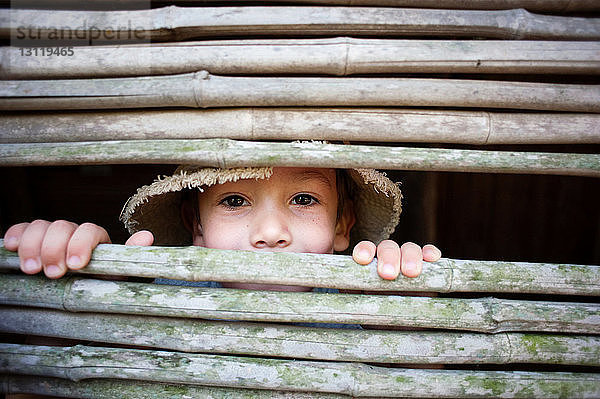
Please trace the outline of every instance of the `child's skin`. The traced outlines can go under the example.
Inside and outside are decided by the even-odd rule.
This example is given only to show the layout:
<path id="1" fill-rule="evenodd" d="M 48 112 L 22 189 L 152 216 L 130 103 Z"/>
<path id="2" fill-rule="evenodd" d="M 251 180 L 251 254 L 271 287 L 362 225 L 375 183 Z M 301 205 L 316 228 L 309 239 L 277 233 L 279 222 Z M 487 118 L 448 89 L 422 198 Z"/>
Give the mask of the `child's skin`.
<path id="1" fill-rule="evenodd" d="M 222 249 L 324 253 L 340 252 L 348 248 L 350 230 L 355 222 L 351 202 L 346 200 L 343 213 L 338 217 L 337 213 L 338 205 L 335 170 L 310 168 L 274 168 L 273 175 L 267 180 L 243 180 L 208 187 L 199 195 L 197 217 L 189 204 L 182 207 L 182 215 L 192 235 L 194 245 Z M 111 242 L 106 229 L 91 223 L 77 224 L 62 220 L 53 222 L 38 220 L 30 223 L 22 223 L 10 227 L 5 234 L 4 245 L 9 250 L 18 252 L 23 273 L 35 274 L 43 270 L 48 278 L 60 278 L 69 270 L 82 269 L 89 261 L 93 250 L 98 244 Z M 392 240 L 384 240 L 378 246 L 368 241 L 359 242 L 353 250 L 353 259 L 360 264 L 369 264 L 376 255 L 378 259 L 377 267 L 379 275 L 385 279 L 394 279 L 401 273 L 409 278 L 420 275 L 423 260 L 431 262 L 436 261 L 441 257 L 441 253 L 434 245 L 426 245 L 422 248 L 416 244 L 409 242 L 400 246 Z M 153 235 L 147 231 L 138 231 L 127 240 L 126 245 L 150 246 L 153 242 Z M 306 287 L 296 287 L 232 284 L 227 287 L 258 289 L 303 290 Z"/>

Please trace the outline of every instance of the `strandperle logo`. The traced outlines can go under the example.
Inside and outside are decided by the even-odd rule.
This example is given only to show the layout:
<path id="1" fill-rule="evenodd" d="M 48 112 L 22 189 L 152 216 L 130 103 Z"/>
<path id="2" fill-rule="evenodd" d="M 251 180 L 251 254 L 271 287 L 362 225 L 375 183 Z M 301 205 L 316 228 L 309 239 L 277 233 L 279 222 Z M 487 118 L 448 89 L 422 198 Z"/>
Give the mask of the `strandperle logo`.
<path id="1" fill-rule="evenodd" d="M 95 41 L 99 42 L 116 41 L 133 41 L 150 40 L 143 27 L 135 26 L 129 20 L 126 26 L 106 27 L 99 28 L 98 26 L 92 25 L 88 27 L 87 21 L 83 21 L 82 24 L 73 28 L 68 26 L 17 26 L 13 35 L 13 40 L 27 41 L 44 40 L 48 40 L 60 42 L 66 42 L 83 41 L 90 45 Z"/>

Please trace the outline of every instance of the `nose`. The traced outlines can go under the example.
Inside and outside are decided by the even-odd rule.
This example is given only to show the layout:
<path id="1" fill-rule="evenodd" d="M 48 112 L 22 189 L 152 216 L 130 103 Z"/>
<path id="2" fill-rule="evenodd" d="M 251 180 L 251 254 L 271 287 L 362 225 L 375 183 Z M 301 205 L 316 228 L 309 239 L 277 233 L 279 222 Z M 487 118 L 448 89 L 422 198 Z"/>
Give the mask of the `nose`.
<path id="1" fill-rule="evenodd" d="M 292 237 L 287 219 L 282 210 L 270 209 L 265 209 L 257 213 L 253 219 L 253 224 L 251 229 L 250 238 L 252 246 L 258 249 L 271 249 L 288 247 L 292 241 Z"/>

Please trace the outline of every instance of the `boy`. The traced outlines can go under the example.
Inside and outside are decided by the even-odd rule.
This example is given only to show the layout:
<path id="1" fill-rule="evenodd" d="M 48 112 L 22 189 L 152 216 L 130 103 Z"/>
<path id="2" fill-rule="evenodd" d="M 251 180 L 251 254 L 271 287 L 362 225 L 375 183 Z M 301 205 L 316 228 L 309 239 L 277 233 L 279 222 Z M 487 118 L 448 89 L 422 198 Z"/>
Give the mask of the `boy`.
<path id="1" fill-rule="evenodd" d="M 368 264 L 377 255 L 379 275 L 385 279 L 394 279 L 401 273 L 413 278 L 420 274 L 423 260 L 436 262 L 442 254 L 431 244 L 422 248 L 413 243 L 406 243 L 400 247 L 394 242 L 387 239 L 396 226 L 401 210 L 401 192 L 384 174 L 371 169 L 267 168 L 222 169 L 180 166 L 174 174 L 141 188 L 129 199 L 122 212 L 121 219 L 132 234 L 126 245 L 185 245 L 190 244 L 212 248 L 264 251 L 283 251 L 325 253 L 342 252 L 354 243 L 353 259 L 360 264 Z M 5 248 L 19 253 L 22 271 L 30 275 L 42 271 L 50 278 L 61 278 L 69 269 L 76 270 L 86 266 L 96 245 L 111 242 L 105 229 L 90 223 L 79 225 L 64 221 L 38 221 L 14 225 L 5 233 Z M 306 287 L 230 284 L 226 287 L 257 289 L 306 290 Z"/>

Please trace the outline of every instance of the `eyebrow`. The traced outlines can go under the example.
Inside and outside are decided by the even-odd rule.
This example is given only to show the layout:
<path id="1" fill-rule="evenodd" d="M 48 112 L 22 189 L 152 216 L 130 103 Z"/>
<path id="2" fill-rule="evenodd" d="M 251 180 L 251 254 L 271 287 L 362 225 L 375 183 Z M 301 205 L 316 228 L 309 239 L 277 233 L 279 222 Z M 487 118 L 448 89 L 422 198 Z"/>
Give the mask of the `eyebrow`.
<path id="1" fill-rule="evenodd" d="M 334 187 L 334 183 L 324 174 L 318 171 L 306 171 L 296 174 L 293 179 L 302 182 L 312 180 L 316 180 L 325 185 L 329 187 Z"/>

